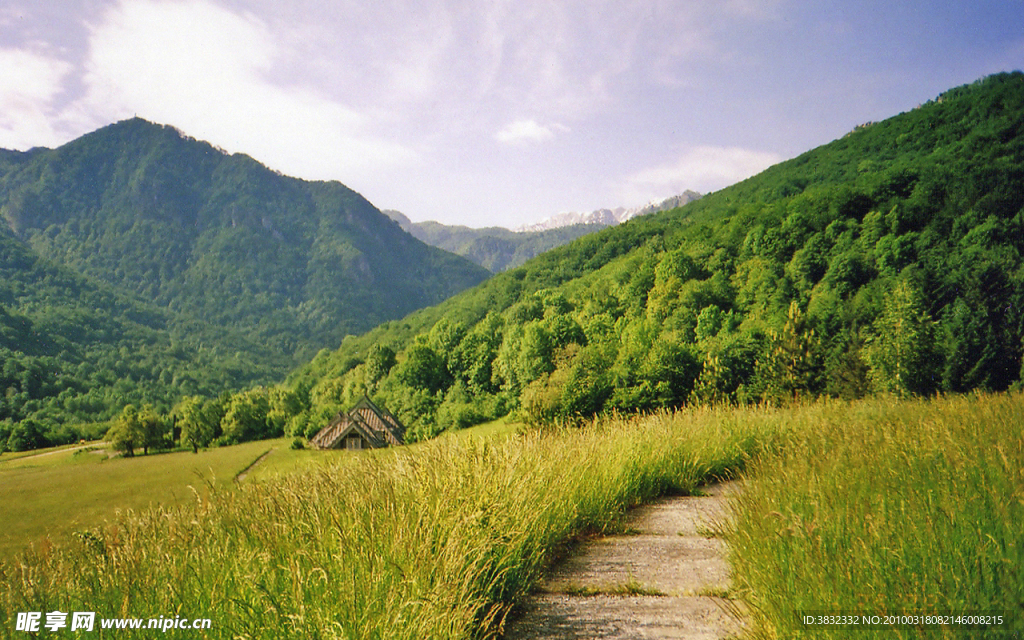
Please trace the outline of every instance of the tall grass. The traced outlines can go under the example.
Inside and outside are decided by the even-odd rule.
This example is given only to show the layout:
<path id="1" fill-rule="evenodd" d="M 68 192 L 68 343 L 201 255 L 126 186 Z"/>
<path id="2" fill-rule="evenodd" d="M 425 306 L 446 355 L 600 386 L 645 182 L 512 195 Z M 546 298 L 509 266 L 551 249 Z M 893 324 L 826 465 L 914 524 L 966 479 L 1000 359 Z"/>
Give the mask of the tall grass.
<path id="1" fill-rule="evenodd" d="M 850 405 L 824 404 L 792 412 L 790 436 L 786 444 L 753 464 L 744 491 L 737 501 L 737 530 L 729 537 L 739 592 L 751 607 L 754 638 L 865 637 L 865 632 L 855 627 L 804 626 L 799 616 L 807 612 L 856 615 L 1000 613 L 1005 624 L 974 631 L 962 626 L 892 627 L 877 631 L 885 637 L 1024 637 L 1024 396 L 1017 394 L 903 402 L 876 400 Z"/>
<path id="2" fill-rule="evenodd" d="M 411 450 L 359 456 L 356 460 L 204 497 L 203 491 L 187 506 L 128 515 L 117 525 L 82 536 L 81 543 L 42 551 L 0 567 L 0 633 L 12 631 L 17 611 L 95 611 L 98 617 L 206 617 L 214 623 L 209 638 L 472 638 L 496 633 L 509 609 L 534 586 L 544 570 L 575 536 L 614 527 L 624 509 L 665 492 L 690 493 L 706 478 L 729 475 L 777 438 L 778 423 L 769 412 L 699 410 L 554 433 L 530 433 L 494 442 L 448 439 Z M 201 631 L 170 631 L 167 636 L 202 637 Z"/>

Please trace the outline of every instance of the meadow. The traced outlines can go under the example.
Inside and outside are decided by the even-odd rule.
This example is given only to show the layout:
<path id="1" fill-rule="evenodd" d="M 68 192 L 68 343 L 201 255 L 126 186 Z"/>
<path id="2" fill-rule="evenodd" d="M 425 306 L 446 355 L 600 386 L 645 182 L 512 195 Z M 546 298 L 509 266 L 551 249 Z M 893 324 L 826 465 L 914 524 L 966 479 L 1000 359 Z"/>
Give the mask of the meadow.
<path id="1" fill-rule="evenodd" d="M 0 457 L 0 511 L 3 515 L 3 526 L 0 532 L 0 558 L 10 558 L 30 545 L 43 546 L 58 543 L 71 532 L 97 527 L 116 520 L 119 512 L 131 510 L 138 512 L 157 505 L 172 506 L 192 502 L 196 491 L 207 492 L 209 487 L 229 488 L 237 475 L 267 451 L 274 452 L 247 475 L 250 480 L 277 470 L 289 470 L 307 465 L 311 452 L 289 450 L 290 439 L 283 438 L 201 451 L 194 455 L 191 450 L 125 458 L 113 455 L 105 443 L 92 443 L 84 447 L 63 447 L 42 451 L 41 455 L 25 453 L 6 453 Z"/>
<path id="2" fill-rule="evenodd" d="M 1009 394 L 922 401 L 875 399 L 851 403 L 829 401 L 791 408 L 702 408 L 629 419 L 606 419 L 585 427 L 523 431 L 500 427 L 487 437 L 446 437 L 406 448 L 337 457 L 317 465 L 315 452 L 297 452 L 292 460 L 268 458 L 264 476 L 227 488 L 195 493 L 187 503 L 126 513 L 117 521 L 0 565 L 0 629 L 10 633 L 17 611 L 96 611 L 98 616 L 179 616 L 211 618 L 212 629 L 167 632 L 169 637 L 264 638 L 491 638 L 555 560 L 589 534 L 617 531 L 628 508 L 666 493 L 688 494 L 715 478 L 740 476 L 743 484 L 735 527 L 724 532 L 733 550 L 735 585 L 728 596 L 746 601 L 753 637 L 919 637 L 922 629 L 825 629 L 801 626 L 800 612 L 925 613 L 1004 612 L 1005 625 L 986 629 L 980 637 L 1013 637 L 1022 630 L 1021 523 L 1024 509 L 1023 395 Z M 952 638 L 964 635 L 963 627 L 932 630 Z"/>
<path id="3" fill-rule="evenodd" d="M 817 405 L 791 413 L 791 431 L 784 445 L 751 464 L 745 489 L 737 502 L 737 529 L 729 535 L 738 594 L 752 610 L 752 638 L 864 638 L 863 616 L 908 615 L 907 624 L 874 627 L 877 638 L 943 637 L 1021 638 L 1024 634 L 1024 398 L 1018 395 L 971 395 L 925 402 L 868 401 L 847 406 Z M 855 616 L 861 623 L 834 626 L 804 625 L 803 615 Z M 978 615 L 1002 616 L 1003 624 L 980 626 L 968 624 Z M 927 616 L 943 616 L 942 624 L 928 624 Z"/>

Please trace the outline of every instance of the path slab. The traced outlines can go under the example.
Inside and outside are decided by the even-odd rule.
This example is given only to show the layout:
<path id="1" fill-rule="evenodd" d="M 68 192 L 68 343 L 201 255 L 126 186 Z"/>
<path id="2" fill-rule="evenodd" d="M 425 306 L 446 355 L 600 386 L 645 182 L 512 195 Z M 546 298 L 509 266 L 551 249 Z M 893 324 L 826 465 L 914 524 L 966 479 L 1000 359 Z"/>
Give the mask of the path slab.
<path id="1" fill-rule="evenodd" d="M 631 583 L 672 596 L 697 595 L 713 590 L 720 592 L 729 588 L 729 566 L 725 559 L 726 546 L 722 540 L 694 537 L 638 535 L 603 538 L 588 545 L 586 552 L 572 557 L 559 567 L 543 587 L 545 591 L 564 592 L 582 589 L 614 591 L 615 586 Z"/>
<path id="2" fill-rule="evenodd" d="M 505 639 L 512 640 L 630 640 L 651 639 L 716 640 L 739 634 L 742 628 L 736 617 L 729 613 L 730 603 L 717 598 L 701 597 L 594 596 L 586 597 L 545 594 L 532 601 Z"/>
<path id="3" fill-rule="evenodd" d="M 733 482 L 704 488 L 702 496 L 664 498 L 633 511 L 626 525 L 630 535 L 610 536 L 589 541 L 551 573 L 538 594 L 531 598 L 519 616 L 507 623 L 506 640 L 559 638 L 644 639 L 652 638 L 706 640 L 734 637 L 742 632 L 740 605 L 714 596 L 727 592 L 730 582 L 725 542 L 715 535 L 725 524 L 729 515 L 727 500 L 739 487 Z M 649 595 L 615 595 L 642 592 Z"/>

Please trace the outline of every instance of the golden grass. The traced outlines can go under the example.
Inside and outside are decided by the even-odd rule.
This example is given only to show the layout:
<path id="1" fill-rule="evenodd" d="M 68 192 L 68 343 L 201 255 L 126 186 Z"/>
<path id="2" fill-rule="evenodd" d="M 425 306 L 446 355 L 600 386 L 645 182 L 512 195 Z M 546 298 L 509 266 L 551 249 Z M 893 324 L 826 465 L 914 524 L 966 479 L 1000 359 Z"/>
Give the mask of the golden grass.
<path id="1" fill-rule="evenodd" d="M 772 435 L 764 429 L 764 415 L 697 411 L 587 428 L 493 439 L 449 438 L 410 449 L 341 458 L 342 462 L 195 498 L 191 504 L 127 515 L 118 525 L 97 529 L 77 543 L 52 547 L 0 567 L 0 629 L 17 611 L 88 610 L 101 616 L 179 614 L 212 618 L 211 637 L 400 638 L 470 638 L 497 631 L 505 614 L 534 587 L 547 566 L 574 536 L 615 526 L 626 508 L 666 492 L 688 493 L 709 476 L 726 475 L 743 465 Z"/>
<path id="2" fill-rule="evenodd" d="M 791 412 L 792 435 L 782 448 L 752 465 L 750 478 L 738 500 L 737 530 L 728 536 L 742 597 L 751 605 L 754 637 L 902 638 L 931 637 L 1024 637 L 1024 395 L 967 396 L 929 401 L 873 400 L 855 404 L 826 403 Z M 1004 616 L 1004 624 L 971 631 L 959 624 L 883 627 L 867 632 L 854 625 L 831 627 L 804 625 L 799 617 L 808 613 L 871 615 L 909 613 L 914 615 L 992 613 Z"/>

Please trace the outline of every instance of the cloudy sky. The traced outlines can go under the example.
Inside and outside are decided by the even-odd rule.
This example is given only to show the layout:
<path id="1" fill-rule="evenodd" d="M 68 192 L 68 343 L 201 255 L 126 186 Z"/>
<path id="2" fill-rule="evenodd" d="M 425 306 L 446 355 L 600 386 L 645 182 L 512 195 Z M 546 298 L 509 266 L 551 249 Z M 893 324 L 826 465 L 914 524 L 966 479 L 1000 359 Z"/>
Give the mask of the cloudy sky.
<path id="1" fill-rule="evenodd" d="M 1024 0 L 578 0 L 4 0 L 0 5 L 0 148 L 54 147 L 102 126 L 134 115 L 175 127 L 232 152 L 245 152 L 276 170 L 310 179 L 338 179 L 381 207 L 399 209 L 415 220 L 433 219 L 452 224 L 519 226 L 563 211 L 639 205 L 691 189 L 713 191 L 846 133 L 856 125 L 906 111 L 948 89 L 991 73 L 1024 68 Z"/>

